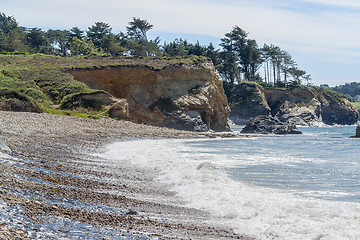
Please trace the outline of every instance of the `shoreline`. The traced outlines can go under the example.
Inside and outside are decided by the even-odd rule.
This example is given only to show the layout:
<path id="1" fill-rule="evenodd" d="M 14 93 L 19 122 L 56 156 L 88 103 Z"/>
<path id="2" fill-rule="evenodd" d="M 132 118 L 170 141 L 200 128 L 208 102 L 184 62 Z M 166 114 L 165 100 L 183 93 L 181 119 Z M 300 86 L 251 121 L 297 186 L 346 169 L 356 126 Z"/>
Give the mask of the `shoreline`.
<path id="1" fill-rule="evenodd" d="M 99 168 L 99 161 L 105 161 L 93 155 L 104 149 L 105 145 L 119 140 L 169 138 L 210 137 L 210 134 L 181 131 L 107 119 L 96 120 L 46 114 L 9 112 L 0 111 L 0 137 L 9 149 L 2 147 L 2 158 L 0 162 L 1 177 L 0 196 L 0 205 L 7 210 L 19 205 L 24 212 L 15 213 L 24 217 L 26 223 L 12 225 L 3 217 L 0 221 L 0 237 L 7 239 L 25 239 L 29 236 L 39 236 L 31 239 L 41 239 L 49 233 L 28 229 L 39 223 L 44 229 L 54 219 L 76 223 L 79 229 L 67 229 L 76 233 L 80 229 L 88 229 L 87 239 L 96 239 L 95 236 L 101 236 L 105 239 L 114 239 L 122 237 L 126 239 L 250 239 L 234 233 L 230 228 L 209 225 L 211 217 L 209 213 L 199 210 L 181 206 L 181 199 L 177 199 L 172 192 L 165 188 L 152 183 L 153 174 L 127 166 L 120 166 L 114 171 L 108 171 L 106 164 Z M 54 233 L 64 235 L 50 224 Z M 116 182 L 108 181 L 115 178 Z"/>

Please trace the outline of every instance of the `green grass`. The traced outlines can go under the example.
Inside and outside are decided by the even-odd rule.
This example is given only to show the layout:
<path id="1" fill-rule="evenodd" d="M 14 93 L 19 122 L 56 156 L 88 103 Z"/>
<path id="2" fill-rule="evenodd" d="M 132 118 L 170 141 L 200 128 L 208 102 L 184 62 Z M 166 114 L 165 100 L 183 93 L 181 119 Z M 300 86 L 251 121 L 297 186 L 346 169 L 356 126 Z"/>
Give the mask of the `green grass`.
<path id="1" fill-rule="evenodd" d="M 353 104 L 355 108 L 360 109 L 360 102 L 352 102 L 352 104 Z"/>
<path id="2" fill-rule="evenodd" d="M 105 117 L 107 117 L 107 115 L 105 112 L 99 111 L 87 111 L 86 109 L 80 110 L 63 110 L 56 108 L 51 107 L 49 108 L 45 108 L 45 112 L 55 115 L 67 116 L 71 116 L 85 118 L 95 119 L 99 119 Z"/>

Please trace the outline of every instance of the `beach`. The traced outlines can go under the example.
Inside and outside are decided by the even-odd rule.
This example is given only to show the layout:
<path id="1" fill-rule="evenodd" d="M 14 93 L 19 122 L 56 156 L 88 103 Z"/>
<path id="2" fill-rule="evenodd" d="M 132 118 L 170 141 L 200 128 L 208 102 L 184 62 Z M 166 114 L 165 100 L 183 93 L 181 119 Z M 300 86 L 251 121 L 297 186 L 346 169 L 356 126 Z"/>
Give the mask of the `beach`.
<path id="1" fill-rule="evenodd" d="M 60 236 L 69 239 L 98 239 L 98 235 L 105 239 L 249 239 L 234 232 L 231 228 L 216 222 L 208 212 L 198 209 L 185 207 L 183 200 L 177 196 L 165 185 L 158 186 L 153 180 L 157 173 L 132 166 L 113 166 L 96 155 L 104 151 L 106 144 L 119 141 L 131 141 L 137 139 L 181 138 L 209 138 L 209 134 L 180 131 L 109 119 L 88 119 L 65 116 L 58 116 L 47 114 L 8 112 L 0 111 L 1 160 L 0 165 L 0 201 L 3 214 L 0 219 L 0 239 L 52 239 L 48 236 L 56 238 Z M 65 224 L 59 225 L 58 221 L 78 226 L 75 230 L 69 225 L 64 232 Z M 19 222 L 7 220 L 13 214 Z M 141 151 L 141 146 L 133 151 Z M 85 226 L 88 232 L 84 233 Z"/>

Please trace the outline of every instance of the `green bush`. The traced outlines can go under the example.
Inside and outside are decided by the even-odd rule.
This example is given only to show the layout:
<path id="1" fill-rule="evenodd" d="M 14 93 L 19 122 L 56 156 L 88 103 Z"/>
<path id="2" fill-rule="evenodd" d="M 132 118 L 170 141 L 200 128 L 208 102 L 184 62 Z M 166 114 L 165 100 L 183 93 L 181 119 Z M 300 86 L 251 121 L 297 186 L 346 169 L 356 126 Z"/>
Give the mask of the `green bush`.
<path id="1" fill-rule="evenodd" d="M 26 95 L 32 98 L 38 102 L 42 103 L 46 105 L 51 105 L 52 103 L 52 102 L 47 95 L 42 92 L 41 90 L 34 88 L 26 88 L 24 89 L 19 91 Z"/>

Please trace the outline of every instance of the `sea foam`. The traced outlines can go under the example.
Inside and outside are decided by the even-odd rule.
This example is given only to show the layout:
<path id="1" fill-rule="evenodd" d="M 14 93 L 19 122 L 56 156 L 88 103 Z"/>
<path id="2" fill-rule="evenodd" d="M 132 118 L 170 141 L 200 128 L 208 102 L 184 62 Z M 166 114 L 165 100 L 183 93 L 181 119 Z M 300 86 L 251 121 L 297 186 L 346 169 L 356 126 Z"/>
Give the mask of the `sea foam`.
<path id="1" fill-rule="evenodd" d="M 280 162 L 285 165 L 300 159 L 292 155 L 284 156 L 277 154 L 255 152 L 253 157 L 249 152 L 243 159 L 241 155 L 226 154 L 232 147 L 230 143 L 235 140 L 217 139 L 196 139 L 186 140 L 167 139 L 163 140 L 140 140 L 114 143 L 107 146 L 107 151 L 100 156 L 111 159 L 119 164 L 127 164 L 153 171 L 157 173 L 156 181 L 160 184 L 165 184 L 186 202 L 186 206 L 204 210 L 211 213 L 215 222 L 230 226 L 238 233 L 255 237 L 259 239 L 358 239 L 360 235 L 360 204 L 356 202 L 349 202 L 331 201 L 318 198 L 314 195 L 308 194 L 298 195 L 294 189 L 278 189 L 255 185 L 250 182 L 234 180 L 229 173 L 228 169 L 235 167 L 272 162 Z M 216 148 L 203 146 L 212 141 L 221 141 L 227 148 L 223 152 Z M 238 139 L 237 141 L 250 141 L 247 139 Z"/>

